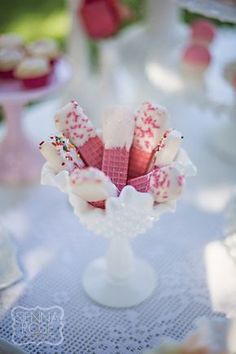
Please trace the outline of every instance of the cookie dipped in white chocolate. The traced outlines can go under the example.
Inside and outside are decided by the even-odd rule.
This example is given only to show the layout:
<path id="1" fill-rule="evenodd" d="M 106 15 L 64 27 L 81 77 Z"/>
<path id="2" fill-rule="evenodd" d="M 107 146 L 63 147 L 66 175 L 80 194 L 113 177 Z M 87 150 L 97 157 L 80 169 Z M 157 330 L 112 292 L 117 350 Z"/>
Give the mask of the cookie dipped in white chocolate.
<path id="1" fill-rule="evenodd" d="M 101 168 L 102 163 L 103 149 L 103 144 L 101 140 L 98 136 L 92 123 L 83 111 L 76 101 L 71 101 L 60 109 L 55 116 L 55 123 L 56 127 L 62 134 L 64 136 L 69 139 L 71 143 L 75 145 L 83 160 L 87 165 L 92 167 Z"/>
<path id="2" fill-rule="evenodd" d="M 128 172 L 129 178 L 134 178 L 146 174 L 148 171 L 157 147 L 163 135 L 167 128 L 168 114 L 167 110 L 163 107 L 154 105 L 149 102 L 144 102 L 141 106 L 137 113 L 135 118 L 135 122 L 134 137 L 132 146 L 130 152 L 129 170 Z"/>
<path id="3" fill-rule="evenodd" d="M 59 173 L 61 171 L 66 169 L 70 172 L 77 168 L 84 168 L 84 163 L 80 158 L 77 152 L 75 147 L 66 139 L 62 137 L 55 136 L 51 136 L 49 141 L 42 141 L 39 146 L 39 149 L 44 158 L 48 161 L 49 165 L 54 169 L 55 173 Z"/>
<path id="4" fill-rule="evenodd" d="M 56 113 L 55 118 L 55 125 L 57 129 L 77 147 L 83 146 L 90 138 L 94 138 L 97 135 L 92 123 L 85 114 L 83 110 L 76 101 L 71 101 L 65 105 Z"/>
<path id="5" fill-rule="evenodd" d="M 133 147 L 141 150 L 142 151 L 151 152 L 155 149 L 159 142 L 162 136 L 166 129 L 168 118 L 168 112 L 164 107 L 155 105 L 149 102 L 144 102 L 141 106 L 136 115 L 135 120 L 135 129 L 134 134 Z"/>
<path id="6" fill-rule="evenodd" d="M 129 151 L 133 141 L 134 131 L 135 121 L 134 123 L 134 118 L 130 112 L 124 107 L 120 106 L 114 106 L 106 110 L 103 115 L 103 127 L 102 131 L 103 141 L 106 149 L 121 148 L 126 148 L 127 151 Z"/>
<path id="7" fill-rule="evenodd" d="M 182 139 L 183 137 L 181 133 L 175 130 L 171 130 L 163 140 L 161 145 L 160 146 L 159 151 L 157 151 L 154 157 L 154 166 L 159 167 L 170 164 L 174 161 L 177 155 L 180 148 Z"/>
<path id="8" fill-rule="evenodd" d="M 151 174 L 150 179 L 150 185 L 149 190 L 152 194 L 154 198 L 155 202 L 160 203 L 171 201 L 177 199 L 180 195 L 182 191 L 184 185 L 185 179 L 183 174 L 175 167 L 170 166 L 172 165 L 168 165 L 160 168 L 156 168 Z"/>
<path id="9" fill-rule="evenodd" d="M 118 191 L 115 185 L 111 182 L 110 178 L 106 176 L 103 172 L 96 168 L 90 167 L 80 170 L 81 169 L 76 169 L 71 173 L 70 178 L 70 183 L 71 191 L 85 201 L 90 202 L 102 201 L 107 199 L 108 197 L 117 196 Z"/>

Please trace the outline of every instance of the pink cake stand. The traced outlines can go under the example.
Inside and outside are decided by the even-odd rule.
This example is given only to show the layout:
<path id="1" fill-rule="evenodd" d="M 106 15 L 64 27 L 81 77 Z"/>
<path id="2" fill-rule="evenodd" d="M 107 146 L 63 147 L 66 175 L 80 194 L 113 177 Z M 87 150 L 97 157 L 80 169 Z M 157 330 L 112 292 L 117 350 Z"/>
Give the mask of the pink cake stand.
<path id="1" fill-rule="evenodd" d="M 21 83 L 15 80 L 8 82 L 0 81 L 0 104 L 2 107 L 4 112 L 7 128 L 6 135 L 0 145 L 0 182 L 14 185 L 27 183 L 39 180 L 40 172 L 43 162 L 37 149 L 24 133 L 22 122 L 22 113 L 26 104 L 32 102 L 42 99 L 56 92 L 63 87 L 64 87 L 71 77 L 71 68 L 68 62 L 64 59 L 60 59 L 56 64 L 49 84 L 47 87 L 30 90 L 22 88 Z"/>

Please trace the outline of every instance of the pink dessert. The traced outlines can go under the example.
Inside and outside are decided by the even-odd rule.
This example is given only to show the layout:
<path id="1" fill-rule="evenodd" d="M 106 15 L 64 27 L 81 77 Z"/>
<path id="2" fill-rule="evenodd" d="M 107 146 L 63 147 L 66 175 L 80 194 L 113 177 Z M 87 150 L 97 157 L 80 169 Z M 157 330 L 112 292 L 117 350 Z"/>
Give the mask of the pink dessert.
<path id="1" fill-rule="evenodd" d="M 17 65 L 21 62 L 24 56 L 24 54 L 22 50 L 13 48 L 0 48 L 0 78 L 6 80 L 14 79 L 14 70 Z"/>
<path id="2" fill-rule="evenodd" d="M 33 89 L 43 87 L 47 85 L 49 81 L 49 76 L 47 73 L 46 75 L 36 78 L 28 78 L 22 79 L 22 83 L 25 88 L 29 89 Z"/>
<path id="3" fill-rule="evenodd" d="M 46 39 L 41 39 L 34 42 L 30 44 L 26 47 L 26 49 L 30 56 L 40 57 L 44 58 L 48 60 L 51 66 L 54 66 L 58 60 L 60 56 L 59 48 L 57 43 L 54 39 L 44 38 Z"/>
<path id="4" fill-rule="evenodd" d="M 130 154 L 130 149 L 132 144 L 134 132 L 134 118 L 125 108 L 121 107 L 116 107 L 107 110 L 103 116 L 103 134 L 104 150 L 102 164 L 102 170 L 111 180 L 117 187 L 121 191 L 126 184 L 128 175 L 128 171 Z"/>
<path id="5" fill-rule="evenodd" d="M 33 89 L 40 88 L 46 86 L 49 82 L 51 69 L 49 64 L 47 60 L 42 58 L 35 58 L 31 57 L 33 58 L 27 58 L 20 63 L 16 68 L 14 74 L 17 79 L 21 80 L 23 86 L 28 89 Z"/>
<path id="6" fill-rule="evenodd" d="M 94 127 L 91 121 L 85 114 L 82 109 L 77 102 L 73 100 L 64 106 L 56 113 L 55 118 L 55 123 L 56 127 L 62 134 L 64 136 L 69 139 L 71 143 L 75 145 L 82 158 L 85 163 L 89 166 L 95 167 L 100 169 L 102 164 L 103 152 L 103 143 L 98 136 Z"/>
<path id="7" fill-rule="evenodd" d="M 185 48 L 185 49 L 182 56 L 182 61 L 185 71 L 192 74 L 203 74 L 209 65 L 211 61 L 211 55 L 208 49 L 205 47 L 201 45 L 197 44 L 192 44 Z"/>
<path id="8" fill-rule="evenodd" d="M 129 173 L 129 178 L 132 178 L 144 175 L 148 172 L 148 169 L 153 157 L 165 131 L 168 118 L 168 115 L 166 109 L 160 106 L 156 106 L 149 102 L 144 102 L 141 106 L 137 113 L 135 117 L 135 122 L 134 137 L 133 142 L 130 153 Z"/>
<path id="9" fill-rule="evenodd" d="M 207 20 L 199 20 L 195 22 L 194 22 L 191 27 L 191 38 L 193 43 L 201 44 L 202 45 L 207 46 L 212 42 L 214 38 L 216 33 L 216 29 L 215 25 L 211 22 Z"/>

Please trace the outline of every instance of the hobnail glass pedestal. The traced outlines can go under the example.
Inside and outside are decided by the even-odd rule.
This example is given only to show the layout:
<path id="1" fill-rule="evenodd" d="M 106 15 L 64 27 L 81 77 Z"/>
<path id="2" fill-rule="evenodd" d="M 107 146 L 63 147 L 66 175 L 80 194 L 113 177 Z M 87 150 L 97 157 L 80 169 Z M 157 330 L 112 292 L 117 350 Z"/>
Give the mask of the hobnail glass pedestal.
<path id="1" fill-rule="evenodd" d="M 110 243 L 106 257 L 95 259 L 88 267 L 83 276 L 83 287 L 90 298 L 102 305 L 119 308 L 131 307 L 139 304 L 149 297 L 153 292 L 156 286 L 156 276 L 155 271 L 148 262 L 135 256 L 132 250 L 130 243 L 131 239 L 146 231 L 154 222 L 158 220 L 162 212 L 173 209 L 175 204 L 169 204 L 153 207 L 153 197 L 147 193 L 140 193 L 130 186 L 126 186 L 122 191 L 119 197 L 111 197 L 106 202 L 106 211 L 95 209 L 81 203 L 75 195 L 71 194 L 69 198 L 70 202 L 74 208 L 75 213 L 79 216 L 82 223 L 95 233 L 99 234 L 108 239 Z"/>
<path id="2" fill-rule="evenodd" d="M 78 216 L 81 223 L 94 233 L 102 236 L 109 240 L 110 244 L 107 254 L 102 258 L 95 259 L 88 267 L 85 272 L 82 281 L 84 289 L 90 298 L 99 304 L 117 308 L 123 308 L 137 305 L 149 297 L 153 292 L 156 286 L 156 275 L 154 270 L 148 262 L 135 256 L 130 245 L 131 240 L 137 236 L 144 233 L 152 226 L 154 222 L 158 221 L 162 213 L 175 210 L 176 200 L 167 201 L 159 204 L 155 203 L 151 193 L 142 193 L 128 185 L 123 188 L 119 196 L 113 197 L 109 197 L 105 202 L 105 209 L 95 208 L 85 201 L 80 198 L 71 187 L 69 172 L 65 170 L 58 173 L 46 162 L 42 168 L 41 177 L 41 184 L 57 187 L 61 191 L 67 194 L 76 216 Z M 176 158 L 175 163 L 184 176 L 194 176 L 196 173 L 196 168 L 192 163 L 184 149 L 180 149 Z"/>
<path id="3" fill-rule="evenodd" d="M 153 197 L 151 194 L 137 192 L 132 186 L 125 186 L 118 197 L 111 197 L 106 200 L 106 209 L 104 210 L 93 207 L 81 199 L 71 191 L 68 181 L 68 171 L 63 171 L 56 175 L 47 162 L 43 167 L 42 174 L 41 183 L 47 185 L 56 186 L 63 192 L 67 193 L 75 214 L 79 217 L 81 223 L 94 233 L 102 236 L 109 240 L 110 244 L 107 253 L 105 257 L 96 259 L 89 265 L 84 274 L 82 281 L 84 289 L 90 298 L 99 304 L 117 308 L 123 308 L 137 305 L 149 297 L 153 292 L 156 286 L 156 272 L 148 262 L 135 256 L 130 245 L 131 240 L 140 234 L 145 233 L 159 218 L 162 213 L 168 211 L 174 211 L 176 202 L 167 202 L 154 206 Z"/>
<path id="4" fill-rule="evenodd" d="M 118 308 L 122 308 L 134 306 L 142 302 L 152 294 L 156 286 L 156 275 L 154 270 L 150 264 L 144 260 L 135 258 L 127 240 L 118 237 L 117 239 L 114 238 L 111 242 L 108 252 L 105 258 L 99 258 L 93 261 L 88 267 L 83 277 L 83 286 L 86 292 L 92 300 L 106 306 Z M 121 253 L 124 249 L 125 253 Z"/>

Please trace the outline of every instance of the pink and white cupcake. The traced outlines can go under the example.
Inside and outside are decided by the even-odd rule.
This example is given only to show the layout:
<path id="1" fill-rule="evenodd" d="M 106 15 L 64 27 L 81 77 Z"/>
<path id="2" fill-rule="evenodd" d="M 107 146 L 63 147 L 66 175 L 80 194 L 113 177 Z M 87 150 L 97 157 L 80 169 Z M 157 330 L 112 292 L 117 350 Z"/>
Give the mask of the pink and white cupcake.
<path id="1" fill-rule="evenodd" d="M 34 42 L 28 45 L 27 48 L 29 55 L 38 57 L 42 57 L 47 58 L 51 65 L 55 64 L 60 54 L 57 42 L 55 40 L 51 39 L 42 39 Z"/>
<path id="2" fill-rule="evenodd" d="M 208 47 L 212 42 L 214 38 L 216 33 L 216 29 L 215 25 L 211 22 L 207 20 L 199 20 L 195 22 L 194 22 L 191 27 L 191 42 L 195 44 L 199 44 Z"/>
<path id="3" fill-rule="evenodd" d="M 16 68 L 14 74 L 17 79 L 21 80 L 24 87 L 30 89 L 38 88 L 41 87 L 46 86 L 49 82 L 50 75 L 51 69 L 49 64 L 47 60 L 43 58 L 37 58 L 33 57 L 31 58 L 27 58 L 22 61 Z"/>
<path id="4" fill-rule="evenodd" d="M 185 48 L 185 49 L 182 56 L 182 66 L 184 73 L 185 73 L 191 76 L 202 76 L 208 67 L 211 61 L 211 55 L 208 49 L 205 47 L 201 45 L 197 44 L 192 44 Z"/>
<path id="5" fill-rule="evenodd" d="M 23 48 L 24 44 L 23 38 L 20 36 L 16 34 L 4 34 L 0 35 L 0 48 Z"/>
<path id="6" fill-rule="evenodd" d="M 0 51 L 0 78 L 6 80 L 13 79 L 14 77 L 14 71 L 17 65 L 21 62 L 24 57 L 24 53 L 20 49 L 12 48 L 1 48 Z"/>

